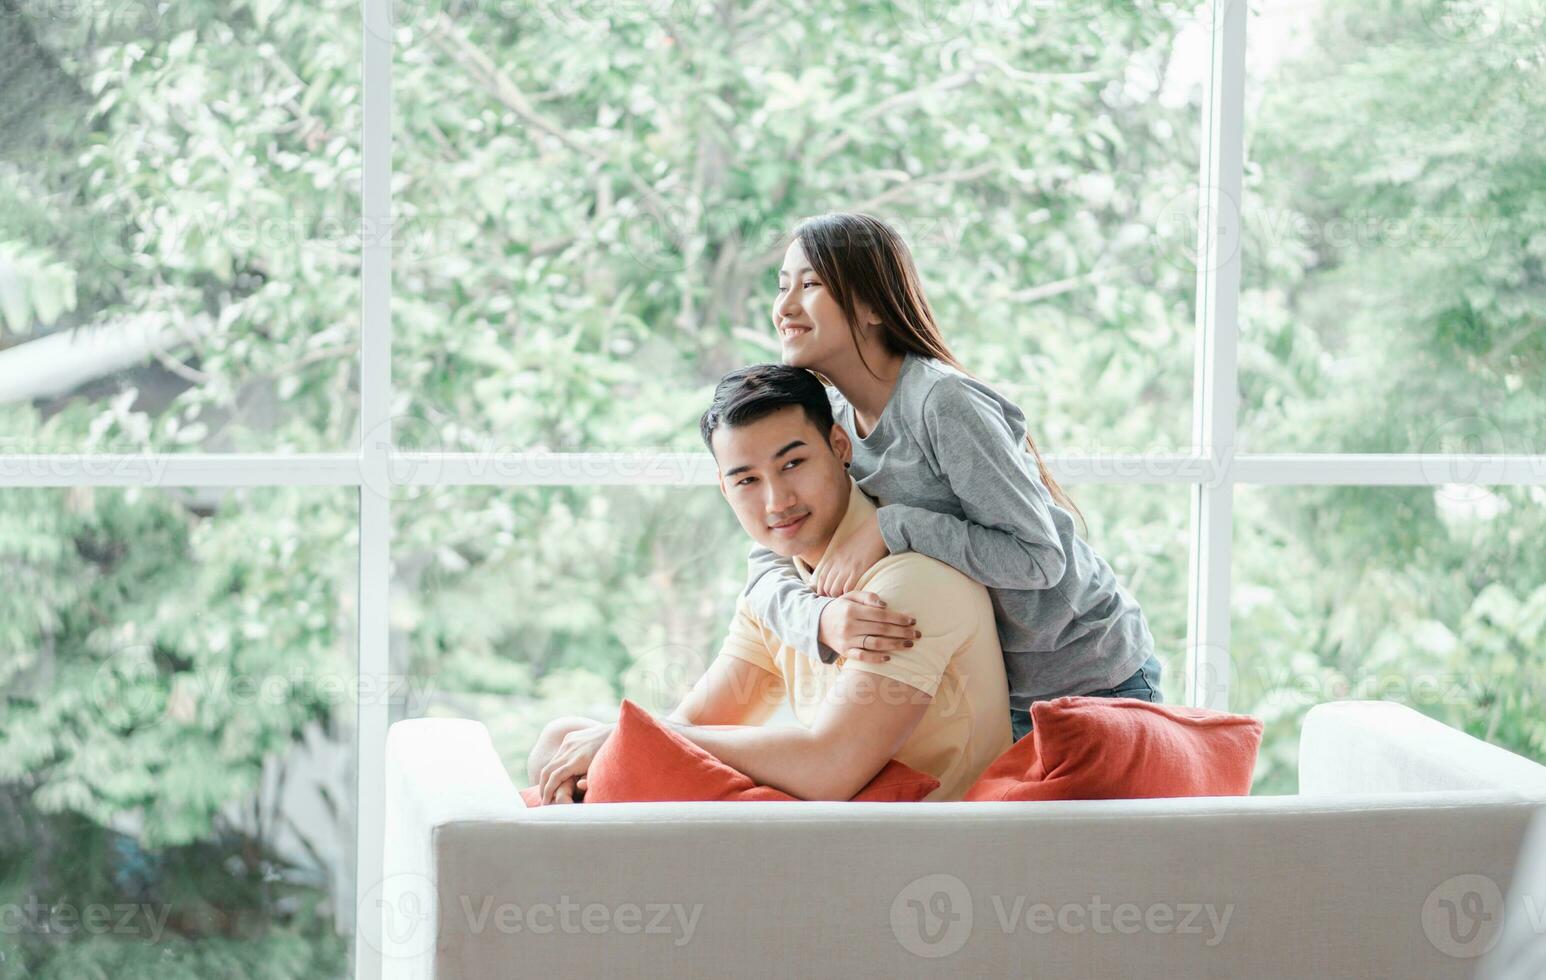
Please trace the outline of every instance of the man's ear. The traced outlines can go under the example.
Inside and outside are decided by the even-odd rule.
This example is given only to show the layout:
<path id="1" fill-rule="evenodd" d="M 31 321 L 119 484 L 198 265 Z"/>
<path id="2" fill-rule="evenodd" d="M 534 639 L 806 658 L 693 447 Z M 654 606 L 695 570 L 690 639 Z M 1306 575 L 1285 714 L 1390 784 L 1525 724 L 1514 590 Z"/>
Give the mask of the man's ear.
<path id="1" fill-rule="evenodd" d="M 840 423 L 834 422 L 829 438 L 833 452 L 846 467 L 852 460 L 852 443 L 846 431 Z"/>

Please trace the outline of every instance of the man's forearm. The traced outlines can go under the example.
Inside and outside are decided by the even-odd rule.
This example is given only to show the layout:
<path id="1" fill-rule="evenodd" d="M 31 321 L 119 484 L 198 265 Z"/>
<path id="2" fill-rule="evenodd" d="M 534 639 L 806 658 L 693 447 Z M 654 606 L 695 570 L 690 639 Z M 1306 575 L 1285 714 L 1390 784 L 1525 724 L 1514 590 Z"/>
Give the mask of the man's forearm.
<path id="1" fill-rule="evenodd" d="M 818 739 L 811 730 L 800 727 L 729 726 L 691 726 L 670 719 L 667 725 L 727 765 L 745 774 L 760 784 L 769 786 L 804 800 L 848 800 L 873 777 L 874 773 L 859 773 L 857 763 L 845 755 L 839 747 Z"/>

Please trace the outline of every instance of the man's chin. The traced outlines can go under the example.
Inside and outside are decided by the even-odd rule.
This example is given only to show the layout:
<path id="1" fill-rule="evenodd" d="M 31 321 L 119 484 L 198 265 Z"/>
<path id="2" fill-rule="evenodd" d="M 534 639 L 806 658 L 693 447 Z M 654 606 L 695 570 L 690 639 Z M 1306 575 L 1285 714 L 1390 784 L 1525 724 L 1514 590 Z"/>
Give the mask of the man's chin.
<path id="1" fill-rule="evenodd" d="M 758 540 L 759 544 L 782 557 L 793 557 L 799 554 L 803 550 L 796 541 L 780 538 L 770 537 Z"/>

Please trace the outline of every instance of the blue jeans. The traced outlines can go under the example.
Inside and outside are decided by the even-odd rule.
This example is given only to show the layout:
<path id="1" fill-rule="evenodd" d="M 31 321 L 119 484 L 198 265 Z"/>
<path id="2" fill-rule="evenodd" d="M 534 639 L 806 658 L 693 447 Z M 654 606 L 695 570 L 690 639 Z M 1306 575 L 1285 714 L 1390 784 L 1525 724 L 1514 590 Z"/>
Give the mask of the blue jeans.
<path id="1" fill-rule="evenodd" d="M 1160 690 L 1162 666 L 1157 657 L 1152 653 L 1139 670 L 1113 688 L 1086 692 L 1084 696 L 1120 698 L 1134 698 L 1158 704 L 1162 699 Z M 1032 731 L 1032 722 L 1029 709 L 1010 708 L 1013 738 L 1017 741 Z"/>

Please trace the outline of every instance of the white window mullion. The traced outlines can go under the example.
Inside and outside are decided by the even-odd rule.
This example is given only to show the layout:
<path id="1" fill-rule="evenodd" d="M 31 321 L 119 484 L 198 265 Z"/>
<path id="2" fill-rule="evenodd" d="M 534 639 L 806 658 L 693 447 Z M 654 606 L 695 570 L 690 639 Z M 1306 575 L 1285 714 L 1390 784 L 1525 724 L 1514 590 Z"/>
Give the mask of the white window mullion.
<path id="1" fill-rule="evenodd" d="M 391 433 L 391 252 L 392 0 L 363 0 L 363 110 L 361 208 L 362 212 L 359 471 L 359 550 L 357 621 L 357 720 L 355 962 L 355 980 L 379 980 L 383 971 L 382 911 L 365 897 L 381 894 L 384 881 L 385 794 L 385 747 L 389 713 L 389 609 L 391 512 L 388 476 Z"/>
<path id="2" fill-rule="evenodd" d="M 1190 558 L 1186 694 L 1187 704 L 1227 711 L 1230 677 L 1230 596 L 1234 450 L 1237 400 L 1237 344 L 1241 249 L 1240 207 L 1243 166 L 1243 115 L 1247 5 L 1241 0 L 1216 0 L 1212 13 L 1212 64 L 1204 130 L 1198 201 L 1196 367 L 1194 377 L 1194 451 L 1211 458 L 1213 478 L 1192 488 L 1193 535 Z"/>
<path id="3" fill-rule="evenodd" d="M 361 482 L 360 459 L 356 453 L 283 454 L 155 453 L 0 454 L 0 487 L 49 487 L 62 488 L 82 486 L 169 487 L 342 486 L 354 486 Z"/>
<path id="4" fill-rule="evenodd" d="M 495 450 L 483 452 L 415 452 L 393 453 L 391 475 L 394 486 L 610 486 L 715 486 L 718 472 L 709 453 L 657 452 L 571 452 L 561 453 Z M 1050 454 L 1044 458 L 1057 480 L 1066 485 L 1094 484 L 1171 485 L 1207 482 L 1213 478 L 1214 460 L 1200 453 L 1149 453 L 1145 454 Z"/>
<path id="5" fill-rule="evenodd" d="M 386 493 L 404 486 L 648 486 L 653 485 L 714 486 L 717 479 L 712 457 L 705 452 L 552 453 L 515 451 L 478 453 L 434 452 L 392 453 L 390 471 L 367 477 L 358 452 L 286 454 L 124 453 L 0 454 L 0 487 L 61 488 L 89 486 L 144 487 L 186 487 L 363 486 Z M 1215 457 L 1200 451 L 1185 453 L 1101 454 L 1047 454 L 1044 460 L 1060 484 L 1069 485 L 1207 485 L 1219 482 L 1225 462 L 1233 485 L 1440 486 L 1546 486 L 1546 454 L 1251 454 Z M 384 421 L 369 436 L 384 447 Z"/>
<path id="6" fill-rule="evenodd" d="M 1546 455 L 1432 454 L 1267 454 L 1239 456 L 1233 463 L 1234 482 L 1266 485 L 1424 486 L 1451 484 L 1489 486 L 1546 484 Z"/>

